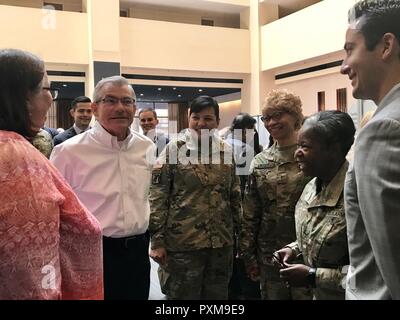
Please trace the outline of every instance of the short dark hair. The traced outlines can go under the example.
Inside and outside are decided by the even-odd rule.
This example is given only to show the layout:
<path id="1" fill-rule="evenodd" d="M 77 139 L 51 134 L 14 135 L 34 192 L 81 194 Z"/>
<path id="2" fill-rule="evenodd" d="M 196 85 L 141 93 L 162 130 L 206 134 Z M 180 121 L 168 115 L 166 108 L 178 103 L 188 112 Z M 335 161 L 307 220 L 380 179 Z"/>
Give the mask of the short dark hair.
<path id="1" fill-rule="evenodd" d="M 156 119 L 157 119 L 157 115 L 156 111 L 152 108 L 148 107 L 141 109 L 138 114 L 139 118 L 140 116 L 140 114 L 144 112 L 152 112 L 155 118 Z"/>
<path id="2" fill-rule="evenodd" d="M 27 100 L 30 93 L 35 93 L 39 88 L 45 74 L 45 67 L 44 63 L 40 58 L 33 54 L 25 51 L 14 49 L 0 49 L 0 130 L 12 131 L 28 137 L 35 136 L 31 129 L 31 123 L 28 109 Z"/>
<path id="3" fill-rule="evenodd" d="M 259 136 L 258 132 L 254 127 L 257 121 L 249 114 L 247 113 L 241 112 L 234 118 L 230 127 L 230 131 L 234 131 L 236 129 L 254 129 L 254 136 L 253 141 L 255 154 L 257 154 L 261 152 L 262 151 L 260 147 L 259 140 Z"/>
<path id="4" fill-rule="evenodd" d="M 78 103 L 91 103 L 91 99 L 89 97 L 83 96 L 79 96 L 75 98 L 71 103 L 71 109 L 75 110 L 77 106 Z"/>
<path id="5" fill-rule="evenodd" d="M 342 151 L 342 156 L 345 157 L 350 149 L 354 141 L 354 135 L 356 131 L 352 118 L 346 113 L 339 111 L 329 110 L 331 111 L 325 111 L 314 114 L 307 118 L 304 122 L 303 127 L 311 130 L 314 135 L 324 146 L 328 147 L 336 143 L 339 143 Z"/>
<path id="6" fill-rule="evenodd" d="M 250 114 L 241 112 L 234 118 L 230 127 L 231 132 L 232 131 L 236 129 L 248 129 L 253 128 L 256 123 L 256 121 Z"/>
<path id="7" fill-rule="evenodd" d="M 219 106 L 216 100 L 213 98 L 209 96 L 203 95 L 204 96 L 199 96 L 192 101 L 190 105 L 189 114 L 190 115 L 193 113 L 198 113 L 205 109 L 210 107 L 214 109 L 215 117 L 216 115 L 217 120 L 219 120 Z"/>
<path id="8" fill-rule="evenodd" d="M 390 33 L 394 34 L 400 44 L 400 0 L 363 0 L 356 3 L 350 10 L 348 14 L 348 19 L 350 24 L 353 23 L 362 18 L 359 29 L 364 36 L 367 49 L 371 51 L 373 50 L 382 38 L 385 33 Z"/>

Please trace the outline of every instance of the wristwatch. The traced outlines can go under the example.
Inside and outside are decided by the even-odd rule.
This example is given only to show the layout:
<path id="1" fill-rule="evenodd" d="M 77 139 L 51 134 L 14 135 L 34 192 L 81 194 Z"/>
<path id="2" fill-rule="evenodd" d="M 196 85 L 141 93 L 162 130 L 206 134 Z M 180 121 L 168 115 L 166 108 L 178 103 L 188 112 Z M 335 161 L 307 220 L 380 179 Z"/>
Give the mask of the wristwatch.
<path id="1" fill-rule="evenodd" d="M 307 282 L 309 287 L 312 288 L 316 288 L 316 268 L 311 267 L 309 270 L 307 277 Z"/>

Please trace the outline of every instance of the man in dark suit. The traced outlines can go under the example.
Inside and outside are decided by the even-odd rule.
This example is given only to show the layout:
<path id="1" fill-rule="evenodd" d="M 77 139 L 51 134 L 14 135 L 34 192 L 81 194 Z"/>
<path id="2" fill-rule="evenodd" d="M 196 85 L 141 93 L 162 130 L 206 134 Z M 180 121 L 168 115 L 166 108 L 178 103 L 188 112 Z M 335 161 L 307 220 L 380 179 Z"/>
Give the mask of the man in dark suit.
<path id="1" fill-rule="evenodd" d="M 350 260 L 350 266 L 347 274 L 346 299 L 400 299 L 400 253 L 399 249 L 400 237 L 400 45 L 400 0 L 364 0 L 356 3 L 349 13 L 349 27 L 346 34 L 345 50 L 346 56 L 343 62 L 341 72 L 350 78 L 353 89 L 353 96 L 358 99 L 372 99 L 378 107 L 371 119 L 359 132 L 355 143 L 354 154 L 354 162 L 349 168 L 345 183 L 345 203 Z"/>
<path id="2" fill-rule="evenodd" d="M 158 156 L 169 142 L 169 140 L 164 134 L 160 132 L 156 132 L 156 126 L 158 125 L 159 121 L 157 117 L 157 114 L 155 110 L 151 108 L 144 108 L 139 111 L 139 115 L 140 125 L 143 131 L 143 134 L 148 137 L 156 144 L 157 148 L 156 152 L 156 156 Z"/>
<path id="3" fill-rule="evenodd" d="M 53 140 L 55 136 L 62 132 L 64 132 L 64 130 L 60 128 L 61 129 L 57 129 L 44 126 L 43 129 L 43 130 L 47 131 L 50 135 Z"/>
<path id="4" fill-rule="evenodd" d="M 89 125 L 92 118 L 91 99 L 85 96 L 79 96 L 72 101 L 70 112 L 71 116 L 74 118 L 74 122 L 73 126 L 61 133 L 54 137 L 54 146 L 59 144 L 78 134 L 79 134 L 89 129 Z"/>

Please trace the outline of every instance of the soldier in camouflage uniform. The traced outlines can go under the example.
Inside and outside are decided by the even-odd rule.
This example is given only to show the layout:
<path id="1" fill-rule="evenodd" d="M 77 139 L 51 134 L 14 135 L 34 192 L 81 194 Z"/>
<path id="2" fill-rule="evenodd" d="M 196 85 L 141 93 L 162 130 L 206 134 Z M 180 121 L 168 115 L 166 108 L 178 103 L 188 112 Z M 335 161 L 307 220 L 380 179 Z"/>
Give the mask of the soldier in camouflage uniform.
<path id="1" fill-rule="evenodd" d="M 151 257 L 160 264 L 159 273 L 161 287 L 168 299 L 228 299 L 228 285 L 232 272 L 232 259 L 234 234 L 238 227 L 239 215 L 241 208 L 240 187 L 230 149 L 215 133 L 219 120 L 219 108 L 217 102 L 210 97 L 202 96 L 194 100 L 190 108 L 189 130 L 177 139 L 170 142 L 164 150 L 153 169 L 150 197 L 151 212 L 149 229 L 151 236 Z"/>
<path id="2" fill-rule="evenodd" d="M 354 140 L 355 127 L 349 114 L 336 111 L 328 111 L 319 113 L 307 119 L 299 133 L 299 146 L 295 154 L 296 159 L 299 163 L 304 174 L 316 177 L 307 184 L 297 204 L 295 213 L 297 240 L 275 253 L 282 258 L 285 268 L 281 269 L 281 276 L 292 286 L 313 288 L 314 299 L 345 299 L 345 277 L 349 262 L 349 258 L 343 196 L 344 182 L 348 164 L 345 157 Z M 290 264 L 292 258 L 300 254 L 303 256 L 303 262 L 299 264 Z"/>
<path id="3" fill-rule="evenodd" d="M 33 146 L 37 149 L 44 155 L 48 158 L 49 158 L 53 148 L 53 142 L 50 134 L 46 131 L 42 129 L 40 129 L 40 130 L 34 137 L 30 139 Z"/>
<path id="4" fill-rule="evenodd" d="M 274 144 L 268 149 L 257 155 L 252 162 L 248 186 L 245 195 L 243 206 L 243 216 L 240 245 L 241 254 L 245 261 L 247 272 L 250 278 L 256 279 L 260 276 L 261 295 L 263 299 L 311 299 L 310 293 L 289 289 L 280 278 L 279 270 L 272 262 L 272 253 L 278 248 L 296 239 L 294 216 L 295 205 L 305 185 L 309 181 L 300 170 L 294 160 L 294 153 L 296 149 L 297 134 L 303 118 L 300 98 L 285 90 L 275 90 L 268 95 L 262 112 L 264 125 L 274 139 Z"/>

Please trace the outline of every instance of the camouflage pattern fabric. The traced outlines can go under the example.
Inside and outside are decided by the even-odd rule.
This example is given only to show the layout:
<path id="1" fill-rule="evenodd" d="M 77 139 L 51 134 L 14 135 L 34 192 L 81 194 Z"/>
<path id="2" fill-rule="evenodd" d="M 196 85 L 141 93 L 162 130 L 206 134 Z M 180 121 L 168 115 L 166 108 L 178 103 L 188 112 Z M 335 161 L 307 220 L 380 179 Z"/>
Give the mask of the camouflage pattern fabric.
<path id="1" fill-rule="evenodd" d="M 151 209 L 149 229 L 152 237 L 151 242 L 153 248 L 163 247 L 170 251 L 188 251 L 209 248 L 219 248 L 233 245 L 234 229 L 238 230 L 241 208 L 240 189 L 239 180 L 235 173 L 235 163 L 224 163 L 225 146 L 223 140 L 218 140 L 219 145 L 210 153 L 209 157 L 217 155 L 221 164 L 213 164 L 209 158 L 209 164 L 205 164 L 199 157 L 189 159 L 190 163 L 183 163 L 183 159 L 178 158 L 175 165 L 170 159 L 171 155 L 185 150 L 187 134 L 179 140 L 170 142 L 160 156 L 162 164 L 153 166 L 152 183 L 150 190 L 150 203 Z"/>
<path id="2" fill-rule="evenodd" d="M 304 176 L 298 167 L 294 159 L 294 153 L 296 149 L 296 145 L 280 148 L 275 144 L 255 157 L 251 166 L 249 180 L 244 199 L 242 227 L 240 241 L 240 250 L 247 266 L 257 264 L 261 270 L 261 293 L 263 298 L 272 297 L 279 299 L 287 299 L 288 294 L 281 295 L 277 293 L 267 292 L 268 282 L 277 282 L 271 286 L 281 288 L 277 291 L 287 291 L 286 285 L 280 280 L 279 271 L 271 262 L 273 252 L 296 239 L 294 215 L 295 205 L 305 185 L 310 179 Z"/>
<path id="3" fill-rule="evenodd" d="M 48 158 L 49 158 L 53 148 L 53 142 L 50 134 L 44 130 L 42 128 L 31 140 L 32 145 Z"/>
<path id="4" fill-rule="evenodd" d="M 297 241 L 289 245 L 297 254 L 302 253 L 305 265 L 317 268 L 316 279 L 316 287 L 313 291 L 314 299 L 344 299 L 345 295 L 344 286 L 349 260 L 343 192 L 345 176 L 348 168 L 348 162 L 346 161 L 331 182 L 317 194 L 317 177 L 307 184 L 296 206 L 296 225 Z"/>
<path id="5" fill-rule="evenodd" d="M 217 300 L 226 300 L 228 297 L 228 284 L 232 274 L 232 264 L 233 262 L 232 247 L 226 247 L 214 249 L 203 249 L 186 252 L 169 252 L 166 265 L 159 268 L 158 273 L 162 292 L 167 295 L 168 300 L 198 300 L 202 299 Z"/>
<path id="6" fill-rule="evenodd" d="M 223 141 L 214 137 L 209 152 L 202 153 L 192 148 L 190 143 L 191 137 L 187 133 L 178 139 L 169 143 L 160 156 L 159 162 L 153 166 L 152 183 L 150 190 L 150 203 L 151 209 L 149 229 L 151 236 L 151 249 L 163 247 L 167 252 L 167 269 L 160 269 L 160 283 L 169 298 L 174 299 L 192 298 L 197 299 L 227 299 L 228 287 L 232 272 L 232 265 L 234 236 L 238 233 L 241 208 L 241 200 L 239 180 L 235 173 L 235 167 L 230 150 Z"/>

